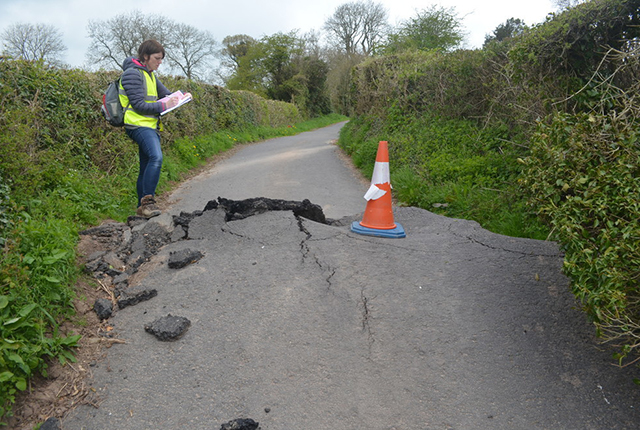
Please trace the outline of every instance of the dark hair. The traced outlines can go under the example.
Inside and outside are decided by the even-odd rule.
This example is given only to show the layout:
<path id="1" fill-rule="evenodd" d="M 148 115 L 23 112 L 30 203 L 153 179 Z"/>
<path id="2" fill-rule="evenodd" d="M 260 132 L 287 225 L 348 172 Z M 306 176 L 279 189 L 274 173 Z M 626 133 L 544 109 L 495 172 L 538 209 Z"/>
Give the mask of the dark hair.
<path id="1" fill-rule="evenodd" d="M 155 40 L 147 40 L 142 43 L 138 49 L 138 58 L 143 61 L 146 61 L 152 54 L 161 53 L 163 59 L 165 56 L 165 51 L 163 47 L 160 43 Z"/>

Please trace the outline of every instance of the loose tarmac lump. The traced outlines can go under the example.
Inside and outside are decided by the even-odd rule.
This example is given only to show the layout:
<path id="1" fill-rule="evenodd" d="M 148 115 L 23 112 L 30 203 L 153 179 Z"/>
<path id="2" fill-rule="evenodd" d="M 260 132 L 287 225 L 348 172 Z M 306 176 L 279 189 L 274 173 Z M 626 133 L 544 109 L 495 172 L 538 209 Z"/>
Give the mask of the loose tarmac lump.
<path id="1" fill-rule="evenodd" d="M 173 316 L 170 314 L 165 317 L 160 318 L 147 325 L 144 327 L 147 332 L 154 335 L 159 341 L 174 341 L 178 339 L 187 331 L 191 324 L 191 321 L 185 317 Z"/>
<path id="2" fill-rule="evenodd" d="M 259 423 L 251 419 L 238 419 L 227 422 L 229 423 L 222 424 L 220 430 L 256 430 L 260 428 Z"/>

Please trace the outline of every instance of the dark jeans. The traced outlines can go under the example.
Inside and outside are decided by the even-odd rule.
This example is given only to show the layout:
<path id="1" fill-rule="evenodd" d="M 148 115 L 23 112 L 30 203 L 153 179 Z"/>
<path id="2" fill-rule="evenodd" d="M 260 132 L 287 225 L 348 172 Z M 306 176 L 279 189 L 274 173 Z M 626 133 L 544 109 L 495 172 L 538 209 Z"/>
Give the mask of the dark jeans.
<path id="1" fill-rule="evenodd" d="M 139 148 L 139 158 L 140 168 L 136 186 L 138 198 L 138 206 L 140 206 L 140 202 L 143 197 L 147 195 L 154 195 L 159 181 L 163 157 L 161 149 L 160 136 L 158 131 L 154 129 L 146 127 L 140 127 L 133 129 L 125 129 L 128 136 L 138 144 Z"/>

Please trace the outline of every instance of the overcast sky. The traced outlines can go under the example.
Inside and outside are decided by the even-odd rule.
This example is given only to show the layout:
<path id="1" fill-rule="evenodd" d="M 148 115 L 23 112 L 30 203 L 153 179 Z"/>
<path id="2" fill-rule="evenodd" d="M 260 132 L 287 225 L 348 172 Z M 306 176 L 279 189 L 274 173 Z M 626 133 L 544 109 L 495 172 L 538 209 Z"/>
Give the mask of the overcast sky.
<path id="1" fill-rule="evenodd" d="M 280 32 L 286 33 L 297 29 L 304 33 L 313 30 L 320 31 L 324 23 L 339 5 L 350 2 L 350 0 L 218 0 L 110 0 L 106 1 L 86 0 L 0 0 L 0 33 L 13 23 L 52 24 L 62 32 L 64 42 L 68 49 L 63 61 L 77 68 L 85 65 L 88 46 L 87 25 L 89 21 L 105 21 L 115 16 L 138 10 L 144 13 L 164 15 L 177 23 L 183 23 L 211 32 L 218 42 L 228 35 L 246 34 L 255 38 Z M 372 0 L 384 5 L 389 14 L 390 24 L 394 25 L 415 15 L 417 10 L 425 9 L 434 4 L 448 8 L 454 6 L 462 21 L 468 35 L 466 45 L 467 49 L 481 47 L 486 34 L 490 34 L 500 24 L 513 17 L 523 19 L 527 25 L 543 22 L 547 14 L 555 10 L 551 0 L 486 0 L 482 2 L 475 0 Z"/>

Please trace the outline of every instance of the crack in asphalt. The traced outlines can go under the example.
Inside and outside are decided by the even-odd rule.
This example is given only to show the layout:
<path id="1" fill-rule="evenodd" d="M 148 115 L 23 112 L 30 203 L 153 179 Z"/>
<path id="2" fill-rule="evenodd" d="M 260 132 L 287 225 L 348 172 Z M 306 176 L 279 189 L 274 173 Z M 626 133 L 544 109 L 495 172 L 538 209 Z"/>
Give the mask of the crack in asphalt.
<path id="1" fill-rule="evenodd" d="M 302 255 L 303 261 L 311 257 L 312 253 L 307 242 L 312 238 L 312 234 L 308 231 L 304 225 L 304 221 L 302 217 L 295 215 L 298 222 L 299 230 L 307 236 L 300 242 L 300 248 Z M 331 268 L 330 266 L 325 267 L 317 256 L 318 255 L 313 254 L 313 259 L 316 265 L 323 271 L 330 271 L 329 275 L 325 279 L 327 286 L 327 290 L 333 293 L 333 285 L 331 280 L 336 273 L 336 270 Z"/>
<path id="2" fill-rule="evenodd" d="M 375 338 L 370 322 L 372 318 L 372 312 L 369 304 L 370 300 L 365 294 L 365 289 L 363 286 L 361 289 L 361 296 L 360 300 L 362 308 L 362 330 L 367 334 L 368 340 L 369 356 L 371 356 L 373 345 L 375 342 Z"/>
<path id="3" fill-rule="evenodd" d="M 456 234 L 452 229 L 454 225 L 450 224 L 447 229 L 453 236 L 464 239 L 468 241 L 493 250 L 502 251 L 518 255 L 525 256 L 555 257 L 559 257 L 562 256 L 562 253 L 544 253 L 524 252 L 506 248 L 493 246 L 480 241 L 471 236 L 467 235 Z"/>

